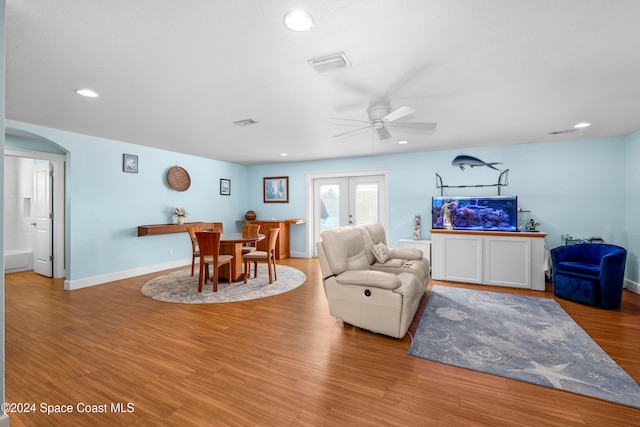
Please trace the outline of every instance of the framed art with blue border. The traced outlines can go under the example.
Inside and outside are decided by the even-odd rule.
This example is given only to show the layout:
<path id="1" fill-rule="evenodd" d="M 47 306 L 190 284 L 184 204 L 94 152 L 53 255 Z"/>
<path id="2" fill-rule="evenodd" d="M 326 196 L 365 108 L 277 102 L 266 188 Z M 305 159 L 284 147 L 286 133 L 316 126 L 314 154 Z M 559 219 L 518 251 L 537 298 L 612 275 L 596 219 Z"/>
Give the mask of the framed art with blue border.
<path id="1" fill-rule="evenodd" d="M 263 180 L 263 199 L 264 203 L 289 203 L 289 194 L 288 177 L 265 177 Z"/>
<path id="2" fill-rule="evenodd" d="M 136 155 L 127 154 L 123 154 L 123 172 L 130 173 L 138 173 L 138 156 Z"/>
<path id="3" fill-rule="evenodd" d="M 231 195 L 230 191 L 231 181 L 230 179 L 220 179 L 220 195 Z"/>

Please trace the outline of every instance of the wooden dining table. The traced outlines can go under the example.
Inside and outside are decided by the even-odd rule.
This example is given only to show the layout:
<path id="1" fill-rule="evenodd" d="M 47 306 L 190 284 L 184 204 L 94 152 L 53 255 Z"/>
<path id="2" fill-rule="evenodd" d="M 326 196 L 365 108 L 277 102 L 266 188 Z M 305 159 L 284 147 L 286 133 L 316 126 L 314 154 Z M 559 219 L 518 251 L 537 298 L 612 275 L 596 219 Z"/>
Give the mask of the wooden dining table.
<path id="1" fill-rule="evenodd" d="M 242 248 L 244 244 L 261 241 L 265 238 L 265 234 L 260 234 L 256 237 L 243 237 L 243 234 L 238 232 L 224 232 L 221 234 L 220 247 L 220 254 L 231 255 L 234 257 L 230 264 L 222 266 L 219 271 L 219 278 L 223 280 L 230 281 L 228 283 L 242 281 L 243 279 L 242 267 L 243 263 L 242 254 Z"/>

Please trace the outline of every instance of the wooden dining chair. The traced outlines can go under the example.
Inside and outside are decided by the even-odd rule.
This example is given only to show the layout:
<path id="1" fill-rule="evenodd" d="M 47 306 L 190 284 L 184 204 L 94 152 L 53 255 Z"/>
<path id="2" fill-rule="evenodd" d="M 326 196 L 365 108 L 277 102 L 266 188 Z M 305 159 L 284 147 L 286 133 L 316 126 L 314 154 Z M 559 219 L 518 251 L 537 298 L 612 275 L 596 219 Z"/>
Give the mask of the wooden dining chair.
<path id="1" fill-rule="evenodd" d="M 192 248 L 192 259 L 191 272 L 191 276 L 194 276 L 195 260 L 200 257 L 198 242 L 196 236 L 196 232 L 201 232 L 205 228 L 201 226 L 191 226 L 187 228 L 189 236 L 191 240 Z"/>
<path id="2" fill-rule="evenodd" d="M 261 226 L 260 224 L 246 224 L 242 226 L 242 238 L 259 238 L 259 233 Z M 243 254 L 257 250 L 256 249 L 256 242 L 250 242 L 243 245 L 242 250 Z"/>
<path id="3" fill-rule="evenodd" d="M 196 232 L 196 237 L 198 242 L 200 257 L 200 264 L 198 284 L 198 292 L 202 292 L 203 282 L 206 284 L 209 278 L 209 266 L 213 266 L 213 275 L 212 279 L 213 285 L 213 292 L 217 292 L 218 280 L 218 270 L 220 266 L 232 263 L 233 255 L 220 255 L 220 232 Z"/>
<path id="4" fill-rule="evenodd" d="M 215 223 L 211 223 L 212 227 L 212 231 L 216 232 L 223 233 L 223 223 L 221 222 L 213 222 Z"/>
<path id="5" fill-rule="evenodd" d="M 269 275 L 269 283 L 271 284 L 273 280 L 277 280 L 275 247 L 280 229 L 278 228 L 272 228 L 268 230 L 268 251 L 260 251 L 256 250 L 243 255 L 244 273 L 244 283 L 247 283 L 247 279 L 249 275 L 250 267 L 250 263 L 253 262 L 254 266 L 254 278 L 257 277 L 257 261 L 266 261 Z M 273 278 L 272 275 L 272 267 L 273 269 Z"/>
<path id="6" fill-rule="evenodd" d="M 242 238 L 259 238 L 259 231 L 262 225 L 258 224 L 246 224 L 242 226 Z M 253 241 L 255 242 L 251 242 L 245 243 L 242 247 L 242 254 L 243 256 L 248 253 L 255 251 L 256 249 L 257 242 Z M 250 274 L 250 270 L 245 273 Z"/>

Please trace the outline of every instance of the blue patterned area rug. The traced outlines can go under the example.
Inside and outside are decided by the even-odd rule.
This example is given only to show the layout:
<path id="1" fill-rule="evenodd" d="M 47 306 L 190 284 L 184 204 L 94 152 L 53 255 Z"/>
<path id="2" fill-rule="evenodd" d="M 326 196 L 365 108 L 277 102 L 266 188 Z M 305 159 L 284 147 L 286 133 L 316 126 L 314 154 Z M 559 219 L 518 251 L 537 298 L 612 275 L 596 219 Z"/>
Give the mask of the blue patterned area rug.
<path id="1" fill-rule="evenodd" d="M 523 296 L 440 286 L 433 286 L 427 305 L 409 350 L 410 355 L 429 360 L 553 388 L 565 390 L 640 409 L 640 388 L 634 379 L 616 364 L 571 318 L 554 299 Z"/>
<path id="2" fill-rule="evenodd" d="M 188 304 L 207 304 L 243 301 L 268 297 L 287 292 L 299 287 L 306 279 L 305 274 L 295 268 L 277 265 L 277 280 L 269 284 L 266 264 L 258 264 L 258 277 L 249 279 L 247 284 L 240 282 L 230 284 L 226 283 L 219 283 L 217 292 L 213 293 L 213 286 L 210 281 L 204 286 L 202 292 L 198 292 L 198 272 L 192 277 L 190 268 L 169 273 L 155 278 L 143 285 L 141 292 L 146 296 L 159 301 Z"/>

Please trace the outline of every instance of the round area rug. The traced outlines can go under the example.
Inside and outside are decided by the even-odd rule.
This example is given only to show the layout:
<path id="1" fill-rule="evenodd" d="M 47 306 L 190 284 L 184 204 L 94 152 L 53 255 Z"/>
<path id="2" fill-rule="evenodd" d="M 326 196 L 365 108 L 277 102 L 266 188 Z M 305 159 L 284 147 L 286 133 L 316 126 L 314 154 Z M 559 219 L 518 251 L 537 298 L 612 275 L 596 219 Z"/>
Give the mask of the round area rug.
<path id="1" fill-rule="evenodd" d="M 226 283 L 219 283 L 217 292 L 213 293 L 213 286 L 210 281 L 204 286 L 202 292 L 198 292 L 198 274 L 191 276 L 190 268 L 169 273 L 155 278 L 146 283 L 141 289 L 143 295 L 159 301 L 188 304 L 205 304 L 244 301 L 272 296 L 290 291 L 301 285 L 306 279 L 305 274 L 295 268 L 277 265 L 277 275 L 278 279 L 270 285 L 268 281 L 268 272 L 265 265 L 258 264 L 258 278 L 250 278 L 246 285 L 241 281 L 230 284 Z"/>

